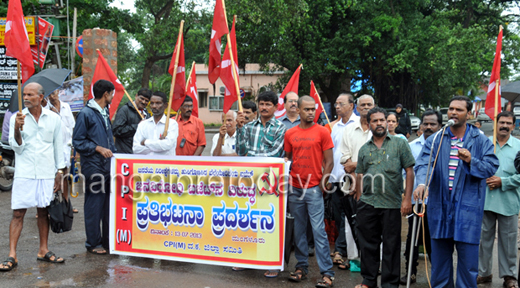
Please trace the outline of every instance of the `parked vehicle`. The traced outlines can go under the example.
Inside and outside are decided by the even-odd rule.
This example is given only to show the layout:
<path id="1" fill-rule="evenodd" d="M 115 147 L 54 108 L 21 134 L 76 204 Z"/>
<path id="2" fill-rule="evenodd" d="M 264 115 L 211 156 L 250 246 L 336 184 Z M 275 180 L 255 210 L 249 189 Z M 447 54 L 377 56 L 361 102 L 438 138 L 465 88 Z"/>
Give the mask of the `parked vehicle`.
<path id="1" fill-rule="evenodd" d="M 15 157 L 14 152 L 8 143 L 0 142 L 0 191 L 11 191 L 13 182 L 14 174 L 15 169 L 14 168 Z"/>
<path id="2" fill-rule="evenodd" d="M 485 108 L 481 108 L 479 111 L 479 113 L 477 117 L 478 122 L 479 121 L 486 122 L 491 122 L 492 120 L 485 112 Z"/>
<path id="3" fill-rule="evenodd" d="M 447 107 L 442 107 L 444 108 L 440 108 L 440 110 L 442 117 L 442 124 L 445 125 L 448 121 L 448 113 L 447 115 L 449 108 Z"/>
<path id="4" fill-rule="evenodd" d="M 412 131 L 416 131 L 420 129 L 419 128 L 421 122 L 420 118 L 417 117 L 413 115 L 410 115 L 411 127 Z"/>

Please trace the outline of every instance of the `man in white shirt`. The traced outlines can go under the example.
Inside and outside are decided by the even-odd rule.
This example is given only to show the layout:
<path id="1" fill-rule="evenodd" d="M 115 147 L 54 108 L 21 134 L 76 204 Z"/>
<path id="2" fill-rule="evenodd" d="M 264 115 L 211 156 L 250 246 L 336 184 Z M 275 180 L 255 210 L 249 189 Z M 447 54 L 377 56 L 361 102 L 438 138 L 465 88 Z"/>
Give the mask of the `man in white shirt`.
<path id="1" fill-rule="evenodd" d="M 345 232 L 345 215 L 341 206 L 342 199 L 345 195 L 341 190 L 341 183 L 345 174 L 344 167 L 340 163 L 342 154 L 339 148 L 340 144 L 343 139 L 343 135 L 346 127 L 356 121 L 359 121 L 359 117 L 353 113 L 354 105 L 354 99 L 352 95 L 348 93 L 343 93 L 338 96 L 334 105 L 338 119 L 332 129 L 331 135 L 334 146 L 333 150 L 334 166 L 329 179 L 330 185 L 330 191 L 335 191 L 331 194 L 332 200 L 333 214 L 336 226 L 338 230 L 338 237 L 335 242 L 334 255 L 333 264 L 338 264 L 340 269 L 348 269 L 349 265 L 348 262 L 344 263 L 343 257 L 347 256 L 347 246 Z"/>
<path id="2" fill-rule="evenodd" d="M 55 263 L 63 263 L 64 259 L 56 255 L 48 249 L 49 222 L 47 209 L 55 192 L 59 190 L 63 172 L 65 166 L 63 156 L 63 144 L 60 117 L 55 113 L 42 108 L 41 103 L 44 96 L 44 91 L 41 85 L 33 82 L 26 85 L 23 92 L 24 103 L 26 108 L 11 117 L 9 142 L 16 155 L 16 162 L 11 201 L 11 206 L 13 210 L 13 216 L 10 224 L 9 233 L 10 250 L 8 259 L 0 265 L 0 271 L 11 271 L 17 264 L 16 246 L 22 230 L 24 217 L 28 208 L 37 207 L 38 218 L 37 223 L 40 239 L 40 243 L 37 260 Z"/>
<path id="3" fill-rule="evenodd" d="M 71 162 L 72 138 L 73 129 L 75 125 L 75 120 L 70 107 L 69 104 L 59 100 L 59 92 L 60 91 L 56 90 L 48 96 L 48 100 L 46 108 L 57 113 L 61 118 L 61 126 L 63 138 L 63 145 L 64 159 L 66 167 L 64 170 L 65 175 L 70 172 Z M 63 195 L 64 199 L 68 200 L 69 188 L 68 181 L 63 181 Z M 78 210 L 74 208 L 74 213 L 78 213 Z"/>
<path id="4" fill-rule="evenodd" d="M 353 124 L 348 126 L 343 134 L 343 138 L 340 145 L 340 151 L 342 155 L 340 163 L 344 165 L 344 171 L 352 176 L 350 179 L 356 179 L 355 170 L 357 166 L 358 154 L 360 148 L 370 139 L 372 135 L 367 119 L 368 111 L 375 106 L 374 100 L 372 96 L 366 94 L 361 96 L 357 100 L 357 110 L 360 115 L 359 121 L 355 121 Z M 350 181 L 345 181 L 344 191 L 353 194 L 355 192 L 355 187 L 350 187 Z M 356 194 L 356 199 L 359 199 L 360 193 Z"/>
<path id="5" fill-rule="evenodd" d="M 237 114 L 235 111 L 229 110 L 225 115 L 224 123 L 221 127 L 218 134 L 214 135 L 212 143 L 211 154 L 213 156 L 237 156 L 235 149 L 236 141 L 236 120 Z"/>
<path id="6" fill-rule="evenodd" d="M 178 126 L 177 122 L 165 116 L 164 112 L 168 104 L 168 98 L 166 94 L 157 90 L 152 96 L 149 104 L 153 114 L 153 117 L 144 120 L 139 123 L 138 127 L 133 139 L 133 150 L 134 154 L 156 155 L 165 155 L 176 156 L 176 145 L 178 134 Z M 167 119 L 169 123 L 168 129 L 166 137 L 163 135 Z"/>

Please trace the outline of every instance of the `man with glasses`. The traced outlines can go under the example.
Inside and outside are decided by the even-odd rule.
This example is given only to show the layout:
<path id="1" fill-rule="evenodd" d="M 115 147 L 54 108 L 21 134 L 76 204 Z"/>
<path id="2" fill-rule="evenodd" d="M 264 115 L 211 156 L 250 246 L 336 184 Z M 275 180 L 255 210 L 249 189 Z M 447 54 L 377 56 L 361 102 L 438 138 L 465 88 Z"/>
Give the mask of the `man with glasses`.
<path id="1" fill-rule="evenodd" d="M 288 93 L 287 93 L 284 99 L 286 114 L 278 119 L 280 121 L 286 126 L 287 130 L 296 126 L 300 124 L 300 116 L 299 116 L 297 104 L 299 97 L 295 92 L 290 92 Z"/>
<path id="2" fill-rule="evenodd" d="M 199 156 L 201 155 L 206 145 L 205 131 L 203 121 L 192 115 L 193 105 L 193 99 L 187 95 L 180 109 L 181 113 L 180 117 L 178 117 L 178 123 L 179 133 L 177 141 L 176 155 Z"/>
<path id="3" fill-rule="evenodd" d="M 343 93 L 338 96 L 334 105 L 338 119 L 332 129 L 331 137 L 334 145 L 333 152 L 334 166 L 329 179 L 330 184 L 329 191 L 333 191 L 331 195 L 332 199 L 333 215 L 336 226 L 338 230 L 338 237 L 335 242 L 334 255 L 333 264 L 338 264 L 340 269 L 348 269 L 349 267 L 348 263 L 344 263 L 343 257 L 347 255 L 346 247 L 345 224 L 345 215 L 341 206 L 342 199 L 345 195 L 341 190 L 340 182 L 343 182 L 343 178 L 345 174 L 344 167 L 340 164 L 342 154 L 339 148 L 342 140 L 345 129 L 348 125 L 356 121 L 359 121 L 359 117 L 353 113 L 354 105 L 354 99 L 351 93 Z"/>

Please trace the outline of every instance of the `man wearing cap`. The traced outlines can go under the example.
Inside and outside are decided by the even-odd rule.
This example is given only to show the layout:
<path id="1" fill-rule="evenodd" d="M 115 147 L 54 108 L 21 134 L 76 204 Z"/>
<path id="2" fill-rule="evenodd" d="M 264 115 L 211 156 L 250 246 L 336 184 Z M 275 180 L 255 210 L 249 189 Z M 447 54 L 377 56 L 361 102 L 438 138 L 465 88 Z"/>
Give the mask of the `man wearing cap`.
<path id="1" fill-rule="evenodd" d="M 398 119 L 398 125 L 396 128 L 395 133 L 404 135 L 408 138 L 410 137 L 411 133 L 411 121 L 409 116 L 407 112 L 403 109 L 403 105 L 401 104 L 397 104 L 396 108 L 396 112 Z"/>

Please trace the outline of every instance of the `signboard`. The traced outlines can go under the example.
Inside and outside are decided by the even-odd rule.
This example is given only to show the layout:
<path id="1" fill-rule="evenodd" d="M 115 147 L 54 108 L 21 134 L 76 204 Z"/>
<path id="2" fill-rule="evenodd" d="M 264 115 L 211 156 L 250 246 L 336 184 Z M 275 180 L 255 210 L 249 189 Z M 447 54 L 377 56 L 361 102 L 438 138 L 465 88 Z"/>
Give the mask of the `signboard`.
<path id="1" fill-rule="evenodd" d="M 9 107 L 11 96 L 17 89 L 17 83 L 0 83 L 0 111 L 6 111 Z"/>
<path id="2" fill-rule="evenodd" d="M 83 57 L 83 40 L 82 35 L 80 36 L 79 37 L 76 42 L 76 51 L 80 57 Z"/>
<path id="3" fill-rule="evenodd" d="M 78 112 L 84 107 L 83 96 L 83 76 L 71 80 L 63 83 L 63 84 L 59 89 L 59 95 L 60 101 L 67 103 L 70 107 L 72 112 Z"/>
<path id="4" fill-rule="evenodd" d="M 6 56 L 6 50 L 5 46 L 1 46 L 0 49 L 0 80 L 17 80 L 17 60 L 14 58 Z"/>
<path id="5" fill-rule="evenodd" d="M 114 154 L 111 164 L 111 175 L 114 175 L 111 182 L 110 209 L 110 253 L 115 254 L 207 264 L 263 269 L 283 269 L 284 260 L 285 222 L 287 196 L 286 192 L 287 186 L 283 179 L 283 175 L 288 174 L 288 166 L 283 159 L 262 157 L 252 159 L 248 157 L 205 157 L 183 156 L 170 157 L 164 156 L 148 156 L 124 154 Z"/>
<path id="6" fill-rule="evenodd" d="M 34 45 L 36 44 L 35 35 L 36 28 L 35 27 L 35 17 L 33 16 L 27 16 L 29 17 L 25 17 L 25 21 L 27 33 L 29 38 L 29 43 L 30 45 Z M 5 17 L 1 17 L 3 18 L 0 18 L 0 46 L 4 46 L 5 29 L 6 21 L 7 21 Z"/>
<path id="7" fill-rule="evenodd" d="M 37 41 L 38 43 L 35 45 L 31 46 L 31 50 L 33 58 L 34 63 L 42 69 L 45 63 L 45 61 L 49 47 L 50 42 L 54 26 L 43 18 L 38 17 L 38 23 L 39 25 Z"/>

